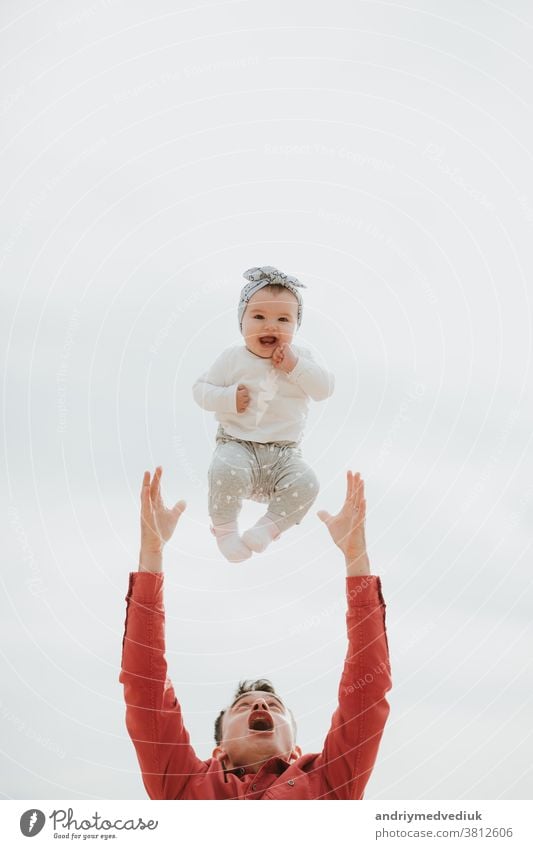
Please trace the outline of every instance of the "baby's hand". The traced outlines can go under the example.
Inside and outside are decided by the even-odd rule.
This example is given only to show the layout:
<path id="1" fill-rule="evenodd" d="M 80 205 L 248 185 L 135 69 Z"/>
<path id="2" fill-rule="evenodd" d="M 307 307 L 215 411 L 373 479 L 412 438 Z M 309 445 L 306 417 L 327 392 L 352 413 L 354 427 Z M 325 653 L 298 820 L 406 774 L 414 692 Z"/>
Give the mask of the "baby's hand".
<path id="1" fill-rule="evenodd" d="M 272 362 L 275 368 L 277 368 L 286 373 L 292 372 L 298 361 L 298 357 L 287 343 L 284 343 L 276 347 L 272 355 Z"/>
<path id="2" fill-rule="evenodd" d="M 240 383 L 237 388 L 236 395 L 237 412 L 241 413 L 245 412 L 250 402 L 250 397 L 249 392 L 246 386 Z"/>

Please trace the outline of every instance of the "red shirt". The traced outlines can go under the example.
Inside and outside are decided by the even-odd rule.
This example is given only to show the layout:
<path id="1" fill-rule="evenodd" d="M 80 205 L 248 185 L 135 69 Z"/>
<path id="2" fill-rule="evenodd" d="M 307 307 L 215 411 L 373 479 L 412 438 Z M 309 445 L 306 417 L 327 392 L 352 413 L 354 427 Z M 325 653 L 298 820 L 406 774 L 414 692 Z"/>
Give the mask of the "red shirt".
<path id="1" fill-rule="evenodd" d="M 320 799 L 361 799 L 372 771 L 389 709 L 385 694 L 391 688 L 390 669 L 385 624 L 385 609 L 379 576 L 350 577 L 346 579 L 348 649 L 339 688 L 338 704 L 321 753 L 303 755 L 290 764 L 280 757 L 272 757 L 254 774 L 242 768 L 226 771 L 216 759 L 200 760 L 193 749 L 172 684 L 168 677 L 165 656 L 165 624 L 163 600 L 164 574 L 136 572 L 130 574 L 120 682 L 124 685 L 127 728 L 135 747 L 147 793 L 151 799 L 237 799 L 241 800 Z"/>

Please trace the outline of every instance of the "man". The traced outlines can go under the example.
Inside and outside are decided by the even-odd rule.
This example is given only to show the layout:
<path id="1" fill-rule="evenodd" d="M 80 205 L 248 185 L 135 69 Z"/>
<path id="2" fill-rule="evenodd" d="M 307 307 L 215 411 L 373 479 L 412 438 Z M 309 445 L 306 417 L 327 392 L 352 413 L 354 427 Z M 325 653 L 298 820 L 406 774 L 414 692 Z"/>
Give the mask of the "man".
<path id="1" fill-rule="evenodd" d="M 332 538 L 345 557 L 346 567 L 348 649 L 339 689 L 339 702 L 321 753 L 303 754 L 295 742 L 295 725 L 292 715 L 269 681 L 243 682 L 233 703 L 218 716 L 215 726 L 217 744 L 210 759 L 200 760 L 191 745 L 167 670 L 165 655 L 162 552 L 186 506 L 181 500 L 172 508 L 166 508 L 161 497 L 161 466 L 152 477 L 145 471 L 141 496 L 141 546 L 139 571 L 130 575 L 120 680 L 124 685 L 127 727 L 137 753 L 146 789 L 151 799 L 236 799 L 240 800 L 315 799 L 361 799 L 372 771 L 389 709 L 385 696 L 391 685 L 385 622 L 385 609 L 379 577 L 370 575 L 364 528 L 366 507 L 363 482 L 359 475 L 348 472 L 345 504 L 335 517 L 322 510 L 317 514 L 327 527 Z"/>

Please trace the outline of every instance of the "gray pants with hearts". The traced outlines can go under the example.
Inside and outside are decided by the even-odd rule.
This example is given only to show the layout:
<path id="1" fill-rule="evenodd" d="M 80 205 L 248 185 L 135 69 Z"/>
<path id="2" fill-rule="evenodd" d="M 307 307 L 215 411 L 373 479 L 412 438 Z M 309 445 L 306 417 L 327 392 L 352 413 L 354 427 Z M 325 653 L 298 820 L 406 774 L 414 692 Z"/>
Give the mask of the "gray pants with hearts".
<path id="1" fill-rule="evenodd" d="M 315 501 L 319 490 L 319 482 L 314 472 L 303 459 L 301 449 L 298 442 L 284 442 L 262 443 L 242 440 L 227 434 L 220 424 L 217 434 L 215 451 L 208 472 L 208 509 L 213 525 L 225 524 L 237 520 L 244 498 L 268 504 L 267 516 L 283 531 L 300 522 Z"/>

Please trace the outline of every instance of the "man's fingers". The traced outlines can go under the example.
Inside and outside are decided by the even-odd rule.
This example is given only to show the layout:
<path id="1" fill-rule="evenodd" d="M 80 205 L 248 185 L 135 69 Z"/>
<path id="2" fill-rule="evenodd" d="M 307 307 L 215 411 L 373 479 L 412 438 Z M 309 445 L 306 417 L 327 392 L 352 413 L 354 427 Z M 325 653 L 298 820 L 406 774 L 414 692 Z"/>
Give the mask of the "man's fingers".
<path id="1" fill-rule="evenodd" d="M 174 506 L 172 509 L 172 512 L 179 517 L 185 510 L 187 505 L 185 500 L 179 500 Z"/>
<path id="2" fill-rule="evenodd" d="M 143 475 L 143 479 L 141 491 L 140 496 L 141 494 L 141 499 L 143 499 L 145 495 L 145 488 L 150 486 L 150 473 L 149 471 L 145 471 Z"/>
<path id="3" fill-rule="evenodd" d="M 321 521 L 327 524 L 331 520 L 331 516 L 328 512 L 324 510 L 320 510 L 316 514 Z"/>
<path id="4" fill-rule="evenodd" d="M 360 473 L 352 474 L 352 481 L 351 498 L 356 504 L 358 499 L 360 490 Z"/>
<path id="5" fill-rule="evenodd" d="M 159 501 L 160 497 L 160 483 L 163 470 L 161 466 L 157 466 L 155 471 L 150 489 L 152 500 L 155 503 Z"/>
<path id="6" fill-rule="evenodd" d="M 346 474 L 346 482 L 347 480 L 346 489 L 346 497 L 347 501 L 351 496 L 352 490 L 352 473 L 349 469 Z"/>
<path id="7" fill-rule="evenodd" d="M 354 502 L 357 509 L 358 507 L 359 509 L 361 501 L 364 499 L 364 481 L 358 476 L 356 487 Z"/>
<path id="8" fill-rule="evenodd" d="M 141 515 L 146 517 L 150 515 L 152 508 L 151 482 L 151 475 L 149 471 L 145 471 L 143 478 L 143 484 L 141 492 Z"/>

